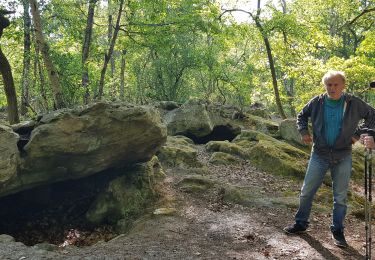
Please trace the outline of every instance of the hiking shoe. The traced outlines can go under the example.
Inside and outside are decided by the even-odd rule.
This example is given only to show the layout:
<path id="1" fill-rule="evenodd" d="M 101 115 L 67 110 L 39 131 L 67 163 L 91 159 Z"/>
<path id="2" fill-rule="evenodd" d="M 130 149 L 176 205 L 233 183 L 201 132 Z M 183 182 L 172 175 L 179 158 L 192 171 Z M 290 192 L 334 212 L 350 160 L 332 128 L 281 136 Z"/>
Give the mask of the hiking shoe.
<path id="1" fill-rule="evenodd" d="M 339 247 L 345 248 L 349 246 L 348 245 L 345 238 L 344 233 L 344 232 L 339 230 L 335 231 L 332 230 L 332 237 L 334 240 L 334 244 Z"/>
<path id="2" fill-rule="evenodd" d="M 297 223 L 295 223 L 295 224 L 284 228 L 283 230 L 288 234 L 297 234 L 306 232 L 306 230 L 307 228 Z"/>

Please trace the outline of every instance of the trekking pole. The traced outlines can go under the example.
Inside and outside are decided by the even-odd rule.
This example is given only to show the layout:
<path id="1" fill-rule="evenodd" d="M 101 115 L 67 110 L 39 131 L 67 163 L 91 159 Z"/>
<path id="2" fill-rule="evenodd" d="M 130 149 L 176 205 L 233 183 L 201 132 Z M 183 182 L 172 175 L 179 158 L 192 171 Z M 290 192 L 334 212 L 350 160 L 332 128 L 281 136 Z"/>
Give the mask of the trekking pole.
<path id="1" fill-rule="evenodd" d="M 372 242 L 371 231 L 371 224 L 372 216 L 371 212 L 372 204 L 372 149 L 366 149 L 365 160 L 365 221 L 366 243 L 366 260 L 371 260 L 371 246 Z"/>

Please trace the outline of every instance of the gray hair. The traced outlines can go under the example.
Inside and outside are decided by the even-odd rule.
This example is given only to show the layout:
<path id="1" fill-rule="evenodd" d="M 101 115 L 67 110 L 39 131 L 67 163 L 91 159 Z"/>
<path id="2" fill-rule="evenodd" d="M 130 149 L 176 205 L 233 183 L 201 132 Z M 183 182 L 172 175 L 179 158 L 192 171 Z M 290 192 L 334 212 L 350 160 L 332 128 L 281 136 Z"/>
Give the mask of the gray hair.
<path id="1" fill-rule="evenodd" d="M 322 78 L 322 82 L 325 86 L 326 81 L 332 78 L 333 77 L 337 76 L 341 77 L 345 85 L 346 79 L 346 77 L 344 72 L 342 71 L 329 70 Z"/>

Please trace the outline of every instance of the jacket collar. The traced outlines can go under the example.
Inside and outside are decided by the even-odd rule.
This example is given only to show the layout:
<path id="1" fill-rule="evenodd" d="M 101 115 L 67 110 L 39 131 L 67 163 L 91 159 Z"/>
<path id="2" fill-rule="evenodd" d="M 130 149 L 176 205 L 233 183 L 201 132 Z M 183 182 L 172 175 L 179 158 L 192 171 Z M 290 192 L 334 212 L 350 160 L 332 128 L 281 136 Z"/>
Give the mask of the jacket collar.
<path id="1" fill-rule="evenodd" d="M 344 92 L 343 91 L 344 100 L 346 103 L 350 102 L 351 98 L 352 100 L 352 95 L 348 93 Z M 327 97 L 327 93 L 322 93 L 324 94 L 320 94 L 319 97 L 319 101 L 322 102 L 323 102 L 325 97 Z"/>

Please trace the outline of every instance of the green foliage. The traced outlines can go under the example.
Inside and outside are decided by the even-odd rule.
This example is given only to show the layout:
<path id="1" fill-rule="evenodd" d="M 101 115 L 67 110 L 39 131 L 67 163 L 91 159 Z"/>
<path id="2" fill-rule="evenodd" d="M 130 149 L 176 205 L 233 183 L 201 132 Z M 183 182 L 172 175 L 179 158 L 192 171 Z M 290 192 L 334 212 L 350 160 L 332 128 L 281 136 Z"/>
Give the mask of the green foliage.
<path id="1" fill-rule="evenodd" d="M 255 102 L 263 103 L 272 112 L 277 112 L 265 44 L 252 19 L 245 23 L 236 23 L 236 19 L 227 15 L 221 16 L 221 1 L 183 0 L 140 0 L 136 1 L 125 1 L 125 9 L 120 23 L 121 27 L 114 51 L 114 67 L 107 70 L 104 91 L 105 99 L 120 99 L 120 77 L 121 57 L 125 58 L 125 101 L 145 104 L 157 100 L 171 100 L 181 102 L 191 99 L 202 99 L 212 102 L 231 103 L 244 107 Z M 292 116 L 313 96 L 323 92 L 321 77 L 329 69 L 345 70 L 348 80 L 347 91 L 359 96 L 371 104 L 375 103 L 375 95 L 368 90 L 368 84 L 373 78 L 375 71 L 375 33 L 373 17 L 374 11 L 359 16 L 366 6 L 363 1 L 305 0 L 287 1 L 285 11 L 273 1 L 261 7 L 260 22 L 270 42 L 282 102 L 288 114 Z M 58 72 L 65 99 L 69 106 L 82 104 L 84 90 L 81 85 L 82 71 L 82 47 L 86 24 L 88 1 L 64 0 L 39 1 L 43 25 L 43 32 L 50 46 L 51 55 Z M 119 1 L 112 0 L 109 7 L 106 1 L 98 1 L 95 10 L 92 41 L 88 60 L 89 78 L 89 90 L 92 97 L 96 93 L 105 54 L 108 49 L 108 14 L 113 15 L 113 25 L 116 20 Z M 0 44 L 12 67 L 18 95 L 20 98 L 23 64 L 23 25 L 22 12 L 9 16 L 12 25 L 4 31 Z M 50 108 L 52 108 L 52 97 L 47 75 L 43 72 L 46 82 L 45 86 L 41 86 L 39 75 L 35 68 L 35 46 L 33 41 L 31 55 L 30 104 L 41 98 L 41 87 L 45 88 Z M 21 1 L 0 1 L 0 6 L 13 10 L 22 10 Z M 4 92 L 0 89 L 0 107 L 6 103 Z M 367 2 L 367 8 L 374 8 L 374 2 Z M 254 10 L 245 10 L 255 15 Z M 120 53 L 126 51 L 125 56 Z"/>

